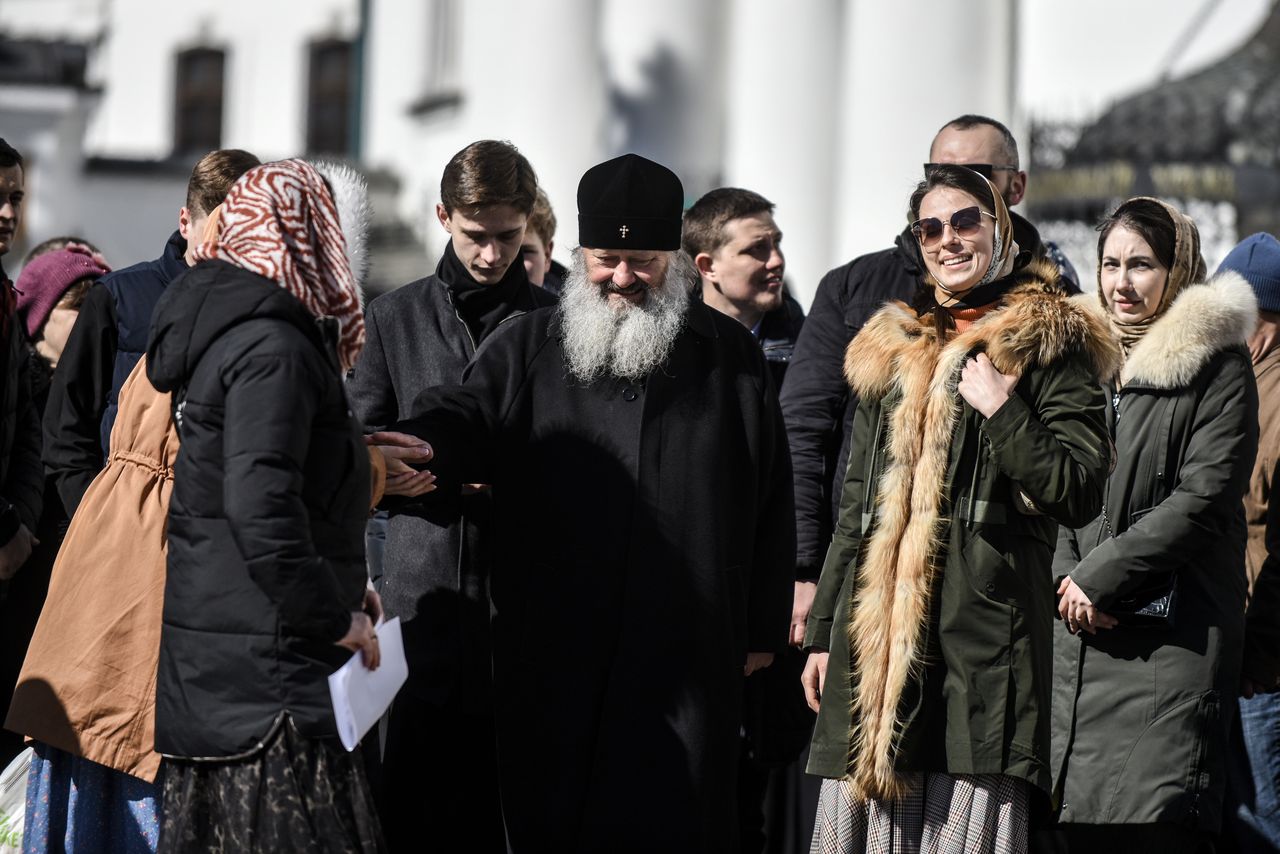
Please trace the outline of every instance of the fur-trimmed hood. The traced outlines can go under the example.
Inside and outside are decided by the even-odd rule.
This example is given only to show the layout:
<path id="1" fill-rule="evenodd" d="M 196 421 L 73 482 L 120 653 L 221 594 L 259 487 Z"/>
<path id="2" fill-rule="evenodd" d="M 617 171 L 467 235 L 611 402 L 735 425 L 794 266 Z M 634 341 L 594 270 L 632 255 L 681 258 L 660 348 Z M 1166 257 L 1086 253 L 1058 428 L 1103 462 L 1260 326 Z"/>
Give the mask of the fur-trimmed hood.
<path id="1" fill-rule="evenodd" d="M 1138 384 L 1160 389 L 1185 388 L 1216 353 L 1233 346 L 1244 345 L 1256 326 L 1258 315 L 1257 299 L 1252 288 L 1244 278 L 1232 271 L 1223 271 L 1205 282 L 1185 287 L 1143 337 L 1132 347 L 1120 373 L 1122 385 Z"/>
<path id="2" fill-rule="evenodd" d="M 1034 262 L 1018 274 L 999 305 L 940 347 L 932 315 L 920 317 L 903 303 L 891 303 L 874 315 L 847 349 L 844 372 L 858 397 L 869 400 L 897 392 L 900 399 L 885 418 L 883 463 L 876 487 L 874 526 L 862 552 L 848 625 L 851 666 L 857 674 L 851 696 L 849 780 L 861 798 L 897 799 L 907 788 L 895 765 L 903 723 L 900 706 L 907 684 L 925 663 L 925 636 L 946 527 L 943 506 L 955 432 L 963 404 L 956 389 L 962 368 L 973 351 L 984 351 L 1002 373 L 1020 375 L 1067 359 L 1085 357 L 1099 381 L 1113 377 L 1120 368 L 1121 350 L 1104 316 L 1066 295 L 1058 283 L 1057 268 L 1048 262 Z"/>
<path id="3" fill-rule="evenodd" d="M 362 287 L 366 286 L 369 267 L 367 248 L 367 238 L 372 216 L 372 209 L 368 196 L 368 185 L 363 175 L 348 165 L 336 161 L 318 160 L 310 164 L 329 182 L 345 243 L 348 264 L 357 283 Z"/>

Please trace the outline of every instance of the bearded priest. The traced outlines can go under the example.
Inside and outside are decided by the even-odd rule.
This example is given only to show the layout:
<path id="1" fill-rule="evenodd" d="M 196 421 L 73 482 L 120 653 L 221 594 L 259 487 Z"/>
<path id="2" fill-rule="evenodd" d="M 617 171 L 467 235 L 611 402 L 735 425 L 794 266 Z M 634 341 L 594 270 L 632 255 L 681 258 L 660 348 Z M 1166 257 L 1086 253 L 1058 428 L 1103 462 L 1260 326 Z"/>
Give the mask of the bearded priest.
<path id="1" fill-rule="evenodd" d="M 746 327 L 690 298 L 698 273 L 680 247 L 683 188 L 675 173 L 657 163 L 631 153 L 590 168 L 578 185 L 579 242 L 559 305 L 524 314 L 483 345 L 461 386 L 433 388 L 416 399 L 413 418 L 395 428 L 430 441 L 438 483 L 491 483 L 494 497 L 494 685 L 504 817 L 511 851 L 737 850 L 736 775 L 743 678 L 786 647 L 793 584 L 794 532 L 790 463 L 777 396 L 762 352 Z"/>

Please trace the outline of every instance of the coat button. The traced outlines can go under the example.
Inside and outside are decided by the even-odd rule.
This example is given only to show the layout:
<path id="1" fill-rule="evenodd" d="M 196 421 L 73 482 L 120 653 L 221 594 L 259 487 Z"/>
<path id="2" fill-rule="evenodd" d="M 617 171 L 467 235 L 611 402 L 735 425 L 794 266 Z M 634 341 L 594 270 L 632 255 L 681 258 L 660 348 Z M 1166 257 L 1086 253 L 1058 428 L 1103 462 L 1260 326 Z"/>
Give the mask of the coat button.
<path id="1" fill-rule="evenodd" d="M 628 402 L 633 402 L 639 397 L 638 392 L 633 388 L 628 387 L 623 393 L 622 398 Z"/>
<path id="2" fill-rule="evenodd" d="M 994 593 L 996 589 L 996 585 L 992 583 L 988 583 L 986 586 L 986 591 L 989 593 Z"/>

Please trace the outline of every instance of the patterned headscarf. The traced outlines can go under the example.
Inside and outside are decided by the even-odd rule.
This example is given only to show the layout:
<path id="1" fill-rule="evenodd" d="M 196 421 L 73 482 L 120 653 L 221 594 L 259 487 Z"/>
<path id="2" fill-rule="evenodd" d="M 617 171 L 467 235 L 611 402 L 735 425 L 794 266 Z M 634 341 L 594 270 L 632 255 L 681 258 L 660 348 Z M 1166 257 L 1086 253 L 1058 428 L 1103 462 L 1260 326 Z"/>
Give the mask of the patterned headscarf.
<path id="1" fill-rule="evenodd" d="M 345 240 L 333 198 L 323 178 L 310 164 L 298 159 L 267 163 L 249 170 L 234 184 L 221 207 L 216 241 L 202 243 L 192 254 L 196 261 L 220 259 L 279 283 L 315 317 L 335 317 L 339 326 L 338 356 L 344 372 L 352 367 L 364 343 L 365 329 L 358 287 L 347 260 Z"/>
<path id="2" fill-rule="evenodd" d="M 1020 249 L 1014 237 L 1012 218 L 1005 202 L 999 191 L 990 180 L 982 176 L 989 186 L 993 200 L 995 223 L 992 258 L 987 271 L 983 278 L 975 287 L 979 287 L 1006 276 L 1012 271 Z"/>
<path id="3" fill-rule="evenodd" d="M 1101 285 L 1102 268 L 1099 263 L 1097 274 L 1098 295 L 1112 329 L 1120 339 L 1125 356 L 1164 313 L 1186 286 L 1205 280 L 1207 269 L 1202 256 L 1198 229 L 1193 220 L 1168 203 L 1154 197 L 1134 197 L 1120 205 L 1113 216 L 1134 203 L 1153 203 L 1165 211 L 1174 224 L 1174 257 L 1158 307 L 1152 315 L 1142 321 L 1126 322 L 1118 320 L 1107 304 Z"/>

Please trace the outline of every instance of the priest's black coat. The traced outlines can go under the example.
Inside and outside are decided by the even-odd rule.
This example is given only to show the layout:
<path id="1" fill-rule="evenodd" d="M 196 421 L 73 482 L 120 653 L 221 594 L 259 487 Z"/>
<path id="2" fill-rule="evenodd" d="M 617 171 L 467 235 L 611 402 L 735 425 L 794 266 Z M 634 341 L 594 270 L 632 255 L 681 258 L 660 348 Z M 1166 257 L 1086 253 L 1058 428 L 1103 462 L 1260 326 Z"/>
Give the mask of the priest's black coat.
<path id="1" fill-rule="evenodd" d="M 495 688 L 504 812 L 513 851 L 736 850 L 736 772 L 743 666 L 748 651 L 775 652 L 785 648 L 792 596 L 794 532 L 790 462 L 776 393 L 759 345 L 742 326 L 696 302 L 667 362 L 640 383 L 605 377 L 586 385 L 569 377 L 560 340 L 560 318 L 553 308 L 526 314 L 482 346 L 462 385 L 425 391 L 414 406 L 415 418 L 397 428 L 428 439 L 436 451 L 431 467 L 441 480 L 493 484 L 498 552 L 493 575 Z"/>

